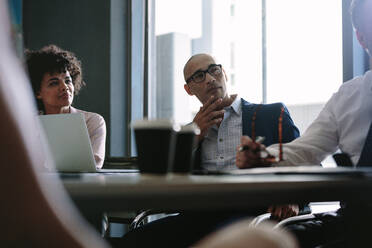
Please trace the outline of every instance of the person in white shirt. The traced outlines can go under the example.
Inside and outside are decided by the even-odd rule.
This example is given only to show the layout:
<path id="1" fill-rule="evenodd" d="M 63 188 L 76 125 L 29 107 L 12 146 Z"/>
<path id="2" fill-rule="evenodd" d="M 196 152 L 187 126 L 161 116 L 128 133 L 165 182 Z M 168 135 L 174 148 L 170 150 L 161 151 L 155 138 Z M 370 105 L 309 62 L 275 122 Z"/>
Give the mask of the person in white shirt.
<path id="1" fill-rule="evenodd" d="M 349 155 L 354 165 L 359 166 L 372 166 L 372 71 L 367 71 L 363 76 L 357 77 L 343 84 L 327 103 L 317 118 L 300 138 L 283 145 L 284 161 L 272 166 L 290 165 L 310 165 L 319 164 L 327 155 L 331 155 L 338 149 Z M 312 223 L 303 223 L 302 227 L 292 227 L 299 239 L 302 247 L 312 247 L 332 241 L 339 240 L 344 245 L 349 242 L 350 247 L 371 247 L 371 241 L 366 233 L 372 220 L 372 216 L 369 206 L 346 203 L 336 214 L 323 216 Z M 352 22 L 359 42 L 369 55 L 371 66 L 372 62 L 372 0 L 354 0 L 351 4 L 351 12 Z M 248 136 L 241 137 L 241 143 L 238 147 L 246 146 L 246 150 L 237 152 L 237 167 L 242 168 L 247 168 L 270 165 L 272 163 L 261 157 L 259 151 L 262 146 L 252 141 Z M 277 145 L 272 145 L 266 148 L 270 154 L 277 155 Z M 356 213 L 364 215 L 357 217 Z"/>
<path id="2" fill-rule="evenodd" d="M 105 122 L 102 116 L 96 113 L 88 112 L 77 109 L 71 106 L 74 98 L 85 84 L 82 78 L 82 71 L 80 62 L 73 53 L 64 50 L 54 45 L 50 45 L 36 51 L 26 51 L 26 63 L 31 83 L 37 103 L 39 114 L 53 114 L 76 113 L 83 113 L 90 138 L 97 168 L 102 168 L 105 156 L 106 127 Z"/>
<path id="3" fill-rule="evenodd" d="M 372 120 L 372 71 L 367 71 L 363 76 L 357 77 L 343 84 L 327 103 L 315 121 L 309 127 L 301 137 L 289 143 L 283 145 L 284 160 L 276 165 L 290 165 L 319 164 L 326 156 L 334 153 L 338 148 L 343 152 L 348 154 L 354 164 L 358 164 Z M 372 24 L 372 0 L 354 0 L 351 5 L 353 25 L 359 41 L 370 57 L 371 59 L 372 43 Z M 254 142 L 248 137 L 242 137 L 240 146 L 248 146 L 250 149 L 237 153 L 237 166 L 240 168 L 247 168 L 271 164 L 261 157 L 259 152 L 255 152 L 260 145 Z M 277 143 L 266 148 L 269 153 L 275 155 L 277 154 Z"/>
<path id="4" fill-rule="evenodd" d="M 319 164 L 326 156 L 334 153 L 338 148 L 343 152 L 348 154 L 354 164 L 358 163 L 367 134 L 372 121 L 372 72 L 368 71 L 363 76 L 357 77 L 343 84 L 327 103 L 319 115 L 302 136 L 291 142 L 283 145 L 283 150 L 284 160 L 276 165 L 312 165 Z M 267 164 L 265 160 L 261 159 L 257 154 L 250 151 L 246 151 L 237 153 L 237 166 L 241 168 L 245 168 L 258 165 Z M 241 138 L 241 146 L 251 146 L 254 150 L 256 144 L 253 144 L 249 137 L 246 136 Z M 278 150 L 277 143 L 266 148 L 270 154 L 276 155 Z"/>

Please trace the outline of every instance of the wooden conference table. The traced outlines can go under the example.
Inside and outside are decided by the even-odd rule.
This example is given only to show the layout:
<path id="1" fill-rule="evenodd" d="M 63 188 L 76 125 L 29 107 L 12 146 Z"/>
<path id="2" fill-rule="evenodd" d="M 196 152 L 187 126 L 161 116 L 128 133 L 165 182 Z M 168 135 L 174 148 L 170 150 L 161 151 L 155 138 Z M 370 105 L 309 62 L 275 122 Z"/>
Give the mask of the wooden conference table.
<path id="1" fill-rule="evenodd" d="M 62 182 L 71 198 L 80 208 L 92 211 L 125 211 L 145 209 L 180 210 L 224 210 L 245 209 L 250 207 L 265 206 L 281 203 L 295 203 L 322 201 L 343 201 L 361 204 L 372 203 L 372 169 L 351 170 L 347 169 L 326 169 L 321 171 L 309 169 L 292 171 L 285 169 L 263 171 L 259 169 L 239 171 L 235 174 L 215 175 L 178 175 L 174 174 L 160 175 L 150 175 L 135 173 L 95 173 L 61 174 Z"/>

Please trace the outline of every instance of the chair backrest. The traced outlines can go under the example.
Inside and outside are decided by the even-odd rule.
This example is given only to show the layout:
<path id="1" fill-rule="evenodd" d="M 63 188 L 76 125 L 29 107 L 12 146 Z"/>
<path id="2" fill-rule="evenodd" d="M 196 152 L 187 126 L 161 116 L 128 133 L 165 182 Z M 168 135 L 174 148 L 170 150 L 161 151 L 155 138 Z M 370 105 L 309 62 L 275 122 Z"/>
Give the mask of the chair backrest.
<path id="1" fill-rule="evenodd" d="M 106 244 L 81 217 L 64 191 L 58 177 L 53 182 L 40 175 L 42 170 L 42 162 L 46 160 L 48 152 L 44 150 L 39 134 L 39 125 L 35 116 L 37 112 L 27 77 L 20 62 L 15 55 L 10 37 L 10 26 L 8 16 L 7 1 L 0 1 L 0 107 L 1 111 L 0 118 L 0 163 L 2 170 L 0 177 L 1 186 L 0 191 L 1 200 L 0 209 L 0 247 L 106 247 Z"/>
<path id="2" fill-rule="evenodd" d="M 282 229 L 273 229 L 274 225 L 268 222 L 254 227 L 250 224 L 252 220 L 247 219 L 245 220 L 241 220 L 215 232 L 209 235 L 192 247 L 197 248 L 225 248 L 223 247 L 235 248 L 298 248 L 297 240 L 288 232 Z"/>

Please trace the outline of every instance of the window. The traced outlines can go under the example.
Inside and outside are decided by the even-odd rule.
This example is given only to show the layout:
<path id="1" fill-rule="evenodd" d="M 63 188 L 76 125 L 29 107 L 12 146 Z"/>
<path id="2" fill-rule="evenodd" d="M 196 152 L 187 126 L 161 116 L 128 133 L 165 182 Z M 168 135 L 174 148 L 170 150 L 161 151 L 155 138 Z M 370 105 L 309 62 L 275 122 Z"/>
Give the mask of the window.
<path id="1" fill-rule="evenodd" d="M 196 98 L 190 98 L 183 89 L 183 65 L 192 54 L 203 52 L 212 54 L 223 64 L 229 79 L 227 87 L 230 94 L 237 93 L 246 100 L 256 103 L 284 102 L 288 107 L 295 122 L 302 134 L 316 117 L 326 102 L 337 89 L 343 81 L 342 14 L 342 2 L 338 0 L 279 0 L 186 0 L 182 1 L 166 0 L 155 0 L 155 22 L 157 74 L 157 106 L 162 110 L 157 112 L 158 118 L 172 118 L 181 123 L 190 122 L 201 105 Z"/>
<path id="2" fill-rule="evenodd" d="M 296 124 L 300 128 L 302 133 L 321 110 L 324 104 L 338 88 L 343 81 L 342 62 L 342 2 L 337 0 L 324 1 L 320 0 L 303 1 L 283 0 L 279 1 L 273 0 L 266 0 L 267 50 L 267 102 L 283 101 L 288 106 Z"/>
<path id="3" fill-rule="evenodd" d="M 203 52 L 210 53 L 219 59 L 228 74 L 228 93 L 239 92 L 240 96 L 251 102 L 284 102 L 289 108 L 296 123 L 303 132 L 342 82 L 342 3 L 338 0 L 303 0 L 299 1 L 289 0 L 203 0 L 182 1 L 164 0 L 155 0 L 155 32 L 157 44 L 157 65 L 158 81 L 158 89 L 164 87 L 163 91 L 178 97 L 158 97 L 157 103 L 169 110 L 166 114 L 158 112 L 158 117 L 173 117 L 176 121 L 185 122 L 191 121 L 194 113 L 199 109 L 200 103 L 195 99 L 190 99 L 183 90 L 184 83 L 182 73 L 183 65 L 192 54 Z M 180 107 L 187 116 L 176 115 Z M 166 77 L 163 68 L 166 62 L 169 71 Z M 168 85 L 162 84 L 167 81 Z"/>

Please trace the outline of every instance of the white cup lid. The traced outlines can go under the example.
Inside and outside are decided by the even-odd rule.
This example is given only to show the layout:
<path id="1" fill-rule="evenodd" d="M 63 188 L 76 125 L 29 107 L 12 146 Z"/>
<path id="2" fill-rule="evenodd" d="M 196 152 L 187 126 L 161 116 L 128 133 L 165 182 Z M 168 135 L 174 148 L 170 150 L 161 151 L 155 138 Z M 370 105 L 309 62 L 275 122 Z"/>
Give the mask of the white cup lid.
<path id="1" fill-rule="evenodd" d="M 198 126 L 194 123 L 192 123 L 187 125 L 182 126 L 179 132 L 181 133 L 190 132 L 194 132 L 196 136 L 200 134 L 200 130 Z"/>
<path id="2" fill-rule="evenodd" d="M 172 129 L 175 131 L 179 131 L 180 129 L 180 125 L 173 122 L 175 121 L 168 119 L 143 119 L 141 120 L 137 120 L 133 122 L 132 121 L 131 127 L 134 129 Z"/>

